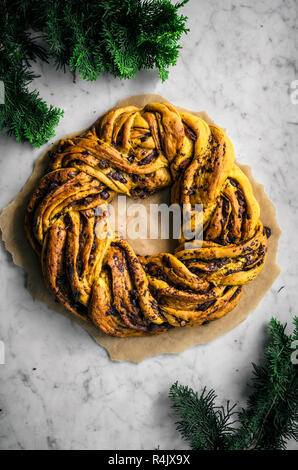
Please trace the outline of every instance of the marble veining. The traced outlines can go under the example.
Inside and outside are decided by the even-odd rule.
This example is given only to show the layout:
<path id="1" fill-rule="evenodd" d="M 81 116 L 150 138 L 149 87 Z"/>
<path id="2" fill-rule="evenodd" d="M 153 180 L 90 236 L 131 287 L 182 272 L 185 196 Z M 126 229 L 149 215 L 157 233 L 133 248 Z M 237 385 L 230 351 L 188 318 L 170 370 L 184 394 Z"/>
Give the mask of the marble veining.
<path id="1" fill-rule="evenodd" d="M 259 360 L 263 342 L 265 326 L 272 314 L 287 322 L 296 314 L 298 265 L 297 233 L 298 225 L 297 179 L 298 169 L 297 147 L 298 106 L 291 103 L 291 82 L 298 79 L 298 35 L 297 30 L 298 2 L 294 0 L 264 0 L 260 2 L 229 0 L 190 0 L 183 10 L 189 18 L 190 34 L 182 40 L 183 47 L 176 67 L 172 68 L 168 81 L 162 84 L 154 71 L 142 72 L 134 80 L 122 81 L 105 75 L 92 84 L 79 79 L 73 84 L 72 75 L 38 63 L 34 69 L 42 75 L 33 84 L 48 102 L 65 108 L 65 117 L 57 128 L 57 137 L 88 126 L 96 117 L 127 95 L 151 92 L 161 94 L 178 105 L 191 109 L 206 109 L 215 121 L 227 129 L 235 147 L 238 161 L 252 166 L 254 177 L 265 185 L 265 190 L 276 206 L 279 222 L 283 230 L 278 260 L 282 273 L 260 304 L 245 322 L 229 333 L 210 344 L 196 346 L 178 355 L 165 355 L 148 359 L 138 365 L 110 361 L 105 350 L 98 346 L 81 327 L 34 300 L 26 289 L 26 280 L 23 270 L 14 265 L 1 244 L 0 257 L 1 315 L 0 340 L 4 341 L 6 350 L 5 365 L 0 365 L 0 449 L 155 449 L 182 449 L 187 447 L 176 431 L 167 396 L 169 387 L 176 380 L 200 390 L 204 385 L 215 388 L 219 397 L 219 404 L 228 398 L 244 406 L 247 391 L 246 384 L 251 371 L 250 362 Z M 10 137 L 0 137 L 0 144 L 0 208 L 4 207 L 20 190 L 30 175 L 35 161 L 43 149 L 32 149 L 29 144 L 18 144 Z M 291 442 L 289 448 L 297 448 L 297 443 Z"/>

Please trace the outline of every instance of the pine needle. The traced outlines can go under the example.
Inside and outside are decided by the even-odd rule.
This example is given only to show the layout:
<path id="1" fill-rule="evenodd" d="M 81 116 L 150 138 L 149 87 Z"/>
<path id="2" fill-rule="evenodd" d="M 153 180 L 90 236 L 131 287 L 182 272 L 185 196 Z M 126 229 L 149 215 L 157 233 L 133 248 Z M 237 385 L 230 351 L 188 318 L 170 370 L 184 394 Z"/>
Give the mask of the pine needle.
<path id="1" fill-rule="evenodd" d="M 62 110 L 46 104 L 35 90 L 31 92 L 28 87 L 35 77 L 30 69 L 31 63 L 37 60 L 47 61 L 52 58 L 57 67 L 88 80 L 96 80 L 102 73 L 108 73 L 123 79 L 133 78 L 140 70 L 157 68 L 159 76 L 163 82 L 168 77 L 169 67 L 176 64 L 180 47 L 178 43 L 182 34 L 188 32 L 185 25 L 187 18 L 177 12 L 188 0 L 173 5 L 170 0 L 91 0 L 87 2 L 76 0 L 67 0 L 63 2 L 56 0 L 0 0 L 0 79 L 5 85 L 5 103 L 0 105 L 0 130 L 15 136 L 17 141 L 29 141 L 34 146 L 39 146 L 48 141 L 54 134 L 54 129 L 63 114 Z"/>
<path id="2" fill-rule="evenodd" d="M 258 366 L 253 363 L 253 376 L 250 383 L 251 392 L 248 399 L 246 408 L 236 412 L 235 405 L 231 407 L 228 401 L 226 408 L 216 407 L 215 402 L 216 396 L 213 389 L 207 393 L 205 387 L 200 396 L 190 388 L 182 386 L 176 383 L 170 388 L 169 396 L 172 402 L 172 408 L 180 419 L 177 423 L 177 429 L 194 450 L 281 450 L 286 448 L 287 442 L 291 438 L 298 441 L 298 366 L 293 359 L 296 354 L 293 349 L 298 339 L 298 317 L 294 317 L 294 333 L 290 336 L 285 333 L 286 326 L 274 319 L 270 321 L 268 328 L 269 340 L 265 350 L 263 364 Z"/>

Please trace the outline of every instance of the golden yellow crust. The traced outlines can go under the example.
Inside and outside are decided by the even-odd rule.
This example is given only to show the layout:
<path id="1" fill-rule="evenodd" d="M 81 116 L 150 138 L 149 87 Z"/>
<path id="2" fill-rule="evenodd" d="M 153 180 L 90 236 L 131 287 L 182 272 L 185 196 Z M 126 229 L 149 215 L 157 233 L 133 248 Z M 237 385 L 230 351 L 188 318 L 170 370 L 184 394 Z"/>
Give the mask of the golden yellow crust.
<path id="1" fill-rule="evenodd" d="M 173 327 L 195 326 L 223 316 L 236 306 L 242 294 L 243 286 L 259 274 L 265 262 L 270 229 L 264 227 L 259 219 L 260 211 L 249 181 L 236 164 L 232 143 L 221 128 L 209 125 L 203 120 L 191 114 L 178 111 L 172 104 L 150 103 L 142 109 L 129 106 L 110 111 L 102 117 L 83 135 L 71 139 L 61 140 L 57 148 L 50 155 L 50 168 L 39 184 L 27 206 L 25 226 L 29 241 L 40 258 L 46 284 L 59 301 L 70 311 L 82 319 L 89 319 L 106 334 L 122 337 L 160 334 Z M 174 254 L 164 253 L 148 257 L 137 256 L 127 242 L 118 238 L 110 229 L 106 206 L 117 193 L 135 197 L 146 197 L 165 186 L 171 186 L 171 201 L 189 208 L 187 223 L 189 229 L 196 230 L 195 204 L 203 204 L 203 226 L 204 236 L 202 245 L 195 240 L 189 245 L 182 234 Z"/>

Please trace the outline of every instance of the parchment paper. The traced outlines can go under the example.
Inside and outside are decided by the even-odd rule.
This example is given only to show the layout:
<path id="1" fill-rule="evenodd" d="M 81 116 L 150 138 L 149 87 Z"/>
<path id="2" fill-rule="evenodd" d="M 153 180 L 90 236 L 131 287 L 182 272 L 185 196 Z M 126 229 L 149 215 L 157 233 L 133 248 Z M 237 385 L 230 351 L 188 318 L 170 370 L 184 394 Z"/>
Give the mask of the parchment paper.
<path id="1" fill-rule="evenodd" d="M 35 300 L 44 302 L 51 309 L 72 319 L 88 331 L 98 344 L 104 347 L 113 361 L 131 361 L 137 363 L 149 357 L 164 353 L 179 353 L 194 345 L 209 342 L 233 329 L 247 318 L 250 313 L 254 310 L 280 273 L 280 269 L 276 263 L 276 258 L 281 231 L 278 225 L 275 208 L 265 193 L 263 185 L 256 182 L 253 178 L 250 167 L 246 165 L 239 165 L 250 180 L 256 198 L 261 206 L 261 221 L 272 229 L 272 235 L 269 240 L 269 250 L 265 266 L 255 280 L 245 286 L 243 294 L 237 307 L 231 312 L 222 318 L 201 326 L 189 328 L 176 328 L 164 334 L 151 337 L 123 338 L 107 337 L 90 322 L 81 320 L 75 317 L 62 306 L 56 302 L 54 298 L 46 289 L 41 273 L 40 263 L 26 238 L 24 230 L 24 214 L 27 203 L 32 193 L 46 169 L 48 160 L 47 154 L 50 148 L 36 162 L 33 173 L 22 190 L 10 204 L 4 208 L 0 216 L 0 228 L 2 232 L 2 238 L 6 248 L 11 254 L 15 264 L 24 268 L 28 275 L 27 287 L 33 296 Z M 131 240 L 127 239 L 138 254 L 150 254 L 165 251 L 172 251 L 174 242 L 166 240 Z M 169 102 L 164 98 L 158 95 L 147 94 L 129 97 L 118 102 L 115 107 L 131 104 L 142 107 L 149 102 Z M 169 200 L 169 190 L 164 190 L 149 199 L 140 201 L 147 207 L 150 202 L 161 203 Z M 209 123 L 214 123 L 205 112 L 190 112 L 201 117 Z M 81 133 L 81 131 L 70 134 L 72 137 Z"/>

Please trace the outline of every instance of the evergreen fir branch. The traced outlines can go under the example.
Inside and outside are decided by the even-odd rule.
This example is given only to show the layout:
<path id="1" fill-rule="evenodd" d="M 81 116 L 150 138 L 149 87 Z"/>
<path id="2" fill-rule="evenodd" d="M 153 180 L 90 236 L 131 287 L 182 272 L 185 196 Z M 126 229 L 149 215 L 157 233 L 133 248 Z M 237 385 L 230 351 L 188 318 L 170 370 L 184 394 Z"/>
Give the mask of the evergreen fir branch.
<path id="1" fill-rule="evenodd" d="M 250 384 L 251 391 L 246 408 L 239 413 L 239 421 L 241 426 L 238 432 L 238 438 L 235 442 L 236 448 L 274 450 L 285 448 L 287 439 L 293 438 L 297 440 L 298 432 L 298 367 L 291 363 L 293 337 L 285 334 L 286 326 L 271 318 L 268 329 L 270 339 L 265 351 L 265 363 L 260 366 L 253 364 L 253 377 Z"/>
<path id="2" fill-rule="evenodd" d="M 215 402 L 216 396 L 214 390 L 210 390 L 207 394 L 205 387 L 200 396 L 190 388 L 179 385 L 177 381 L 170 389 L 169 396 L 172 401 L 172 407 L 181 420 L 177 423 L 177 429 L 181 434 L 184 439 L 188 441 L 192 448 L 198 450 L 215 450 L 227 448 L 227 436 L 234 433 L 231 420 L 234 413 L 233 411 L 235 406 L 230 407 L 228 402 L 226 408 L 220 407 L 216 407 Z"/>
<path id="3" fill-rule="evenodd" d="M 168 0 L 91 0 L 87 2 L 76 0 L 38 0 L 0 0 L 0 80 L 4 81 L 6 101 L 4 105 L 0 105 L 0 129 L 14 135 L 18 141 L 28 140 L 35 146 L 39 146 L 54 134 L 54 129 L 63 113 L 60 109 L 49 106 L 42 100 L 37 91 L 30 92 L 28 86 L 35 77 L 30 71 L 31 63 L 37 60 L 47 61 L 51 58 L 59 69 L 70 69 L 75 78 L 76 72 L 84 79 L 95 80 L 103 73 L 108 73 L 120 78 L 132 78 L 142 69 L 158 68 L 160 77 L 163 81 L 168 77 L 168 68 L 176 63 L 180 47 L 178 43 L 183 33 L 187 33 L 186 24 L 187 18 L 179 14 L 179 10 L 188 0 L 173 4 Z"/>
<path id="4" fill-rule="evenodd" d="M 169 395 L 172 402 L 172 407 L 181 420 L 177 424 L 177 429 L 193 449 L 267 450 L 277 450 L 286 448 L 287 441 L 292 438 L 298 442 L 298 365 L 292 363 L 291 359 L 293 354 L 293 342 L 298 340 L 298 316 L 294 320 L 294 332 L 291 337 L 285 333 L 286 326 L 274 319 L 270 321 L 268 328 L 269 341 L 264 353 L 264 363 L 259 366 L 253 364 L 253 377 L 250 384 L 251 393 L 248 399 L 246 408 L 236 413 L 234 409 L 235 405 L 230 407 L 228 401 L 226 411 L 215 406 L 215 393 L 212 389 L 208 394 L 204 388 L 200 397 L 190 388 L 181 386 L 176 383 L 171 387 Z M 232 427 L 231 417 L 235 417 L 236 426 Z"/>
<path id="5" fill-rule="evenodd" d="M 3 80 L 5 88 L 5 103 L 0 106 L 0 130 L 5 131 L 9 135 L 14 135 L 17 141 L 20 142 L 28 140 L 34 147 L 39 147 L 55 135 L 54 129 L 57 125 L 60 118 L 63 114 L 62 110 L 47 105 L 39 96 L 37 91 L 28 91 L 28 85 L 36 76 L 27 70 L 21 59 L 14 58 L 7 66 L 4 77 L 0 72 L 0 80 Z M 0 63 L 6 62 L 0 52 Z"/>
<path id="6" fill-rule="evenodd" d="M 0 105 L 0 131 L 4 131 L 9 135 L 14 135 L 18 142 L 28 140 L 33 146 L 38 147 L 49 140 L 55 134 L 54 129 L 63 113 L 60 109 L 49 106 L 41 99 L 37 91 L 29 91 L 28 86 L 36 76 L 29 68 L 29 64 L 38 59 L 47 61 L 47 51 L 38 43 L 38 39 L 23 28 L 27 25 L 26 12 L 28 5 L 22 2 L 10 2 L 0 1 L 0 15 L 3 21 L 0 33 L 0 80 L 4 82 L 5 98 L 5 103 Z M 12 16 L 16 21 L 11 21 Z"/>
<path id="7" fill-rule="evenodd" d="M 54 58 L 57 68 L 61 68 L 65 71 L 70 59 L 72 45 L 70 39 L 70 33 L 68 25 L 64 19 L 64 10 L 65 6 L 58 0 L 51 0 L 48 4 L 43 6 L 47 12 L 45 24 L 43 28 L 43 36 L 49 47 L 49 55 Z M 45 3 L 42 0 L 41 3 Z"/>
<path id="8" fill-rule="evenodd" d="M 187 18 L 177 12 L 188 0 L 183 1 L 174 5 L 168 0 L 109 0 L 82 2 L 67 0 L 62 4 L 56 0 L 52 0 L 45 5 L 48 19 L 44 29 L 44 37 L 50 48 L 50 53 L 53 57 L 58 67 L 65 68 L 68 64 L 73 71 L 76 66 L 83 79 L 94 80 L 102 73 L 107 72 L 121 78 L 133 78 L 139 70 L 158 67 L 160 76 L 165 79 L 168 73 L 167 68 L 176 63 L 180 47 L 177 44 L 182 34 L 188 32 L 185 26 Z"/>

